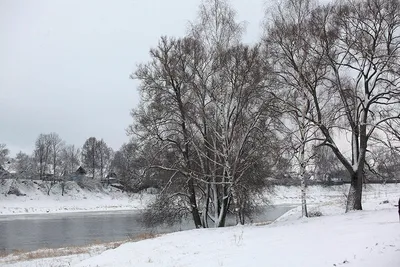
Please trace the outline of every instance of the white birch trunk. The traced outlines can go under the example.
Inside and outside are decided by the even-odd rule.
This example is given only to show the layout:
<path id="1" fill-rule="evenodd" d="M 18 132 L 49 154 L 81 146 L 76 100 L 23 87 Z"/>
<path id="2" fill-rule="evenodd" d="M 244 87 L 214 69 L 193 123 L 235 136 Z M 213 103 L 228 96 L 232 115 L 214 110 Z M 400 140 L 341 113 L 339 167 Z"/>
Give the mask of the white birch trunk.
<path id="1" fill-rule="evenodd" d="M 299 170 L 299 174 L 301 181 L 301 192 L 302 212 L 302 217 L 308 217 L 306 198 L 306 180 L 305 182 L 306 176 L 305 178 L 306 169 L 305 150 L 307 135 L 306 122 L 307 104 L 303 103 L 304 105 L 301 116 L 301 121 L 299 126 L 301 141 L 300 149 L 299 154 L 299 162 L 300 166 Z"/>
<path id="2" fill-rule="evenodd" d="M 300 150 L 300 170 L 301 188 L 301 192 L 302 212 L 302 217 L 308 217 L 307 207 L 306 200 L 306 190 L 305 171 L 305 144 L 306 143 L 302 142 Z"/>

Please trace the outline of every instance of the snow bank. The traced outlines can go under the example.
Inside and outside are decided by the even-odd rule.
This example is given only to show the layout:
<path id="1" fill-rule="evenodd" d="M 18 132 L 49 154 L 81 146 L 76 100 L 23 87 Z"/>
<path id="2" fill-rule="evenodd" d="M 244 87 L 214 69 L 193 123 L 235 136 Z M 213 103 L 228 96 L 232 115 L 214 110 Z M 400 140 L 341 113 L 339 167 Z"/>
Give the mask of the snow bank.
<path id="1" fill-rule="evenodd" d="M 75 212 L 90 211 L 110 211 L 121 210 L 140 209 L 144 208 L 153 196 L 146 194 L 127 194 L 113 187 L 103 188 L 82 188 L 74 182 L 67 182 L 64 196 L 62 196 L 60 183 L 51 188 L 50 195 L 47 195 L 46 183 L 41 181 L 19 180 L 2 180 L 0 188 L 0 215 L 34 214 L 47 213 Z M 17 188 L 23 196 L 19 196 L 7 194 L 11 188 Z"/>

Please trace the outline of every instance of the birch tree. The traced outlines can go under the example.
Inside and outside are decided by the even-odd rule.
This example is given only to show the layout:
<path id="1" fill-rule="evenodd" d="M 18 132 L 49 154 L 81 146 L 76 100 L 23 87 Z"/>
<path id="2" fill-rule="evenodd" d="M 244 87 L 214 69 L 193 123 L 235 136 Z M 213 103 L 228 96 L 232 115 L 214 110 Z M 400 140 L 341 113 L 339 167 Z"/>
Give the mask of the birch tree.
<path id="1" fill-rule="evenodd" d="M 306 149 L 315 138 L 315 131 L 313 123 L 307 119 L 314 111 L 314 104 L 312 100 L 312 92 L 316 90 L 322 84 L 324 76 L 326 73 L 326 64 L 322 61 L 322 56 L 315 52 L 317 45 L 314 41 L 309 33 L 309 26 L 311 14 L 316 5 L 311 0 L 288 0 L 279 5 L 273 15 L 267 30 L 268 32 L 265 39 L 266 53 L 273 65 L 276 83 L 281 89 L 274 95 L 283 106 L 283 110 L 287 113 L 286 120 L 283 122 L 288 132 L 291 136 L 291 143 L 295 157 L 298 163 L 298 169 L 297 173 L 301 182 L 302 216 L 307 216 L 306 195 L 306 179 L 305 175 L 307 166 L 310 161 L 310 149 Z"/>

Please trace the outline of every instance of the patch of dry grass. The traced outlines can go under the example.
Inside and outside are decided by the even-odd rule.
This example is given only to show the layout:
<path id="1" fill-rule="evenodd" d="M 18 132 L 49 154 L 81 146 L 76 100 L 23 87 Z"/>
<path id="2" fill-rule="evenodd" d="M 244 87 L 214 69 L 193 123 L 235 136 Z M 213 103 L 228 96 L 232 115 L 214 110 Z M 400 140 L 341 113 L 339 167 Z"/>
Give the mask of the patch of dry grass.
<path id="1" fill-rule="evenodd" d="M 137 236 L 133 237 L 130 236 L 130 241 L 135 241 L 135 242 L 148 239 L 152 239 L 160 236 L 163 234 L 147 233 L 143 233 Z"/>
<path id="2" fill-rule="evenodd" d="M 259 226 L 263 226 L 268 225 L 272 223 L 272 221 L 267 221 L 263 222 L 255 223 L 252 225 Z"/>

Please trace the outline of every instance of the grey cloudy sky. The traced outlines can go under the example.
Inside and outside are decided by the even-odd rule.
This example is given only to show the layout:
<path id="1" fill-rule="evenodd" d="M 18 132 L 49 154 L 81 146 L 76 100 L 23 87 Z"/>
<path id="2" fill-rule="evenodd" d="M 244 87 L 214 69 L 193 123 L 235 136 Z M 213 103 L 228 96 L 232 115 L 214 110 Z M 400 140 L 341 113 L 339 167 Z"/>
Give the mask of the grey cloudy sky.
<path id="1" fill-rule="evenodd" d="M 0 143 L 6 143 L 14 155 L 20 150 L 31 153 L 36 137 L 41 133 L 57 132 L 67 143 L 82 146 L 85 140 L 91 136 L 102 138 L 115 149 L 128 140 L 125 130 L 131 122 L 130 109 L 138 104 L 137 82 L 128 79 L 137 64 L 149 60 L 148 49 L 156 44 L 161 35 L 182 36 L 187 29 L 188 21 L 195 19 L 200 0 L 119 0 L 115 1 L 83 0 L 36 1 L 8 0 L 0 0 Z M 265 8 L 264 0 L 232 0 L 231 3 L 238 13 L 238 19 L 248 21 L 245 42 L 257 41 L 261 31 L 260 25 Z"/>

